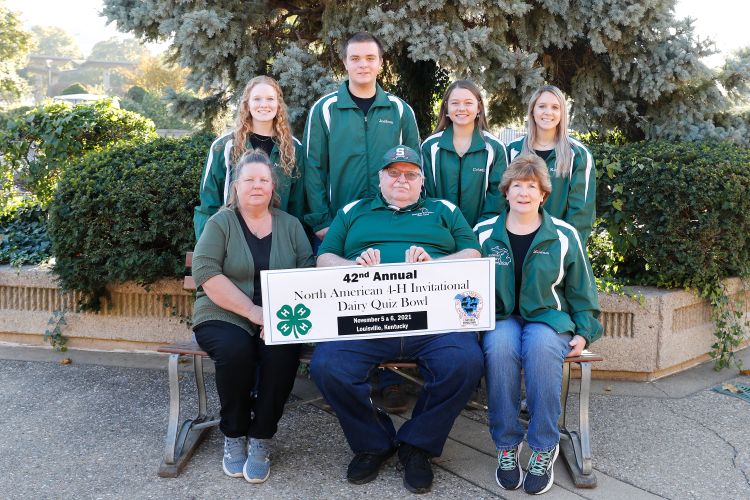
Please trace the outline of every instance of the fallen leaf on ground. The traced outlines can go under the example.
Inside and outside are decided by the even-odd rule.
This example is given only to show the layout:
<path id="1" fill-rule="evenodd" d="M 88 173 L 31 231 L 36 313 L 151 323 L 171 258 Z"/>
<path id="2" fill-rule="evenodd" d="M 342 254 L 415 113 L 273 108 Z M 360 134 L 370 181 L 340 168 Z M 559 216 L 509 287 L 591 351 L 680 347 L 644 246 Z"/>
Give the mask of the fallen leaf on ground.
<path id="1" fill-rule="evenodd" d="M 70 358 L 66 357 L 67 358 L 63 358 L 60 362 L 60 364 L 65 365 L 71 364 L 72 362 L 72 360 Z"/>
<path id="2" fill-rule="evenodd" d="M 738 387 L 733 384 L 729 383 L 725 383 L 723 384 L 722 385 L 722 389 L 723 389 L 736 394 L 742 392 Z"/>

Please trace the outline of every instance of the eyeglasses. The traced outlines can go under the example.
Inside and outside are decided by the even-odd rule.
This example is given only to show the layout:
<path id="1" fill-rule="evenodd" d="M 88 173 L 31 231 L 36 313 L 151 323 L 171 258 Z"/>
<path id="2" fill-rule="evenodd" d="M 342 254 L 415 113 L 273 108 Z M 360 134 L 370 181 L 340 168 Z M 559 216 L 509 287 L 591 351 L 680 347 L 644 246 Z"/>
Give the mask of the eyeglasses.
<path id="1" fill-rule="evenodd" d="M 407 181 L 413 182 L 421 178 L 422 174 L 417 171 L 411 171 L 403 172 L 396 169 L 385 169 L 385 171 L 390 178 L 396 179 L 400 178 L 402 174 Z"/>

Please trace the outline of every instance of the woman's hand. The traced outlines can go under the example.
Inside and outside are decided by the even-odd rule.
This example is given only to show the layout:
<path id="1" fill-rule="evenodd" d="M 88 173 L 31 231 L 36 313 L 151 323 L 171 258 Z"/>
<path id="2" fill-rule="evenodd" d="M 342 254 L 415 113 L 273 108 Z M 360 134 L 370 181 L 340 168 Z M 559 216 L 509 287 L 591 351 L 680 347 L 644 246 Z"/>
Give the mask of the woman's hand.
<path id="1" fill-rule="evenodd" d="M 262 327 L 263 325 L 263 311 L 262 307 L 253 304 L 250 309 L 246 316 L 251 322 Z"/>
<path id="2" fill-rule="evenodd" d="M 405 261 L 407 263 L 424 262 L 432 260 L 430 255 L 422 247 L 413 245 L 408 249 L 406 250 Z"/>
<path id="3" fill-rule="evenodd" d="M 372 266 L 380 264 L 380 252 L 378 249 L 368 248 L 355 260 L 356 264 L 363 266 Z"/>
<path id="4" fill-rule="evenodd" d="M 571 347 L 570 352 L 565 357 L 575 357 L 580 356 L 585 347 L 586 343 L 585 338 L 579 335 L 575 335 L 569 343 Z"/>

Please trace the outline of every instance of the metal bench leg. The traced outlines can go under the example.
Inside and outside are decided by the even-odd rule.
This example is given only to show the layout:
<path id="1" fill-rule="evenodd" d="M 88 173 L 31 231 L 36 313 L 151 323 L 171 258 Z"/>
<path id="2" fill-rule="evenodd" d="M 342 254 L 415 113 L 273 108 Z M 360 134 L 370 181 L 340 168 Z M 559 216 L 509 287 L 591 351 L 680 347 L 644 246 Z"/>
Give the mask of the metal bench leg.
<path id="1" fill-rule="evenodd" d="M 581 369 L 581 388 L 579 398 L 579 424 L 581 436 L 582 465 L 581 466 L 583 474 L 588 475 L 592 474 L 592 455 L 590 441 L 589 411 L 591 376 L 591 362 L 580 363 Z"/>
<path id="2" fill-rule="evenodd" d="M 179 355 L 171 354 L 169 360 L 170 406 L 168 428 L 167 432 L 165 457 L 158 471 L 159 477 L 177 477 L 189 460 L 210 429 L 219 423 L 219 419 L 209 419 L 206 413 L 207 401 L 203 371 L 202 356 L 192 355 L 196 386 L 198 394 L 198 415 L 193 419 L 186 419 L 179 426 L 180 404 L 180 398 L 178 366 Z"/>
<path id="3" fill-rule="evenodd" d="M 195 420 L 205 421 L 207 409 L 207 398 L 204 377 L 202 356 L 193 356 L 193 363 L 198 399 L 198 414 Z"/>
<path id="4" fill-rule="evenodd" d="M 592 466 L 592 456 L 590 442 L 589 411 L 589 405 L 591 374 L 591 362 L 585 362 L 579 363 L 581 370 L 581 386 L 579 396 L 579 425 L 580 433 L 568 429 L 564 419 L 564 409 L 561 418 L 561 437 L 560 448 L 565 463 L 570 473 L 575 486 L 579 488 L 596 488 L 597 481 Z M 563 394 L 567 397 L 567 387 L 563 387 Z M 564 374 L 564 382 L 569 381 L 569 372 L 567 378 Z M 563 405 L 567 401 L 560 401 Z M 570 368 L 566 367 L 568 373 Z"/>
<path id="5" fill-rule="evenodd" d="M 173 354 L 169 356 L 168 365 L 170 399 L 169 416 L 165 447 L 164 464 L 174 464 L 175 462 L 177 433 L 180 407 L 180 395 L 178 373 L 178 369 L 179 355 Z"/>

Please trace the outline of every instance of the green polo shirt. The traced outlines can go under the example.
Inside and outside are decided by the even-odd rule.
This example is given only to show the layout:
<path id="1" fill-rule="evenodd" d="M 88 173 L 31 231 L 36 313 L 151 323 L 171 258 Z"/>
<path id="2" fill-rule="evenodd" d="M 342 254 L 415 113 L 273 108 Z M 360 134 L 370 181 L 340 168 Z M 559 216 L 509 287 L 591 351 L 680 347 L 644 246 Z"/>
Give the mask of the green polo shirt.
<path id="1" fill-rule="evenodd" d="M 354 260 L 367 248 L 380 249 L 381 263 L 395 263 L 404 262 L 406 250 L 413 245 L 422 246 L 432 258 L 441 257 L 467 249 L 481 249 L 472 230 L 458 208 L 448 201 L 429 198 L 421 198 L 414 204 L 401 209 L 387 204 L 380 194 L 374 198 L 367 198 L 355 201 L 340 209 L 332 223 L 317 254 L 331 253 L 349 260 Z"/>

